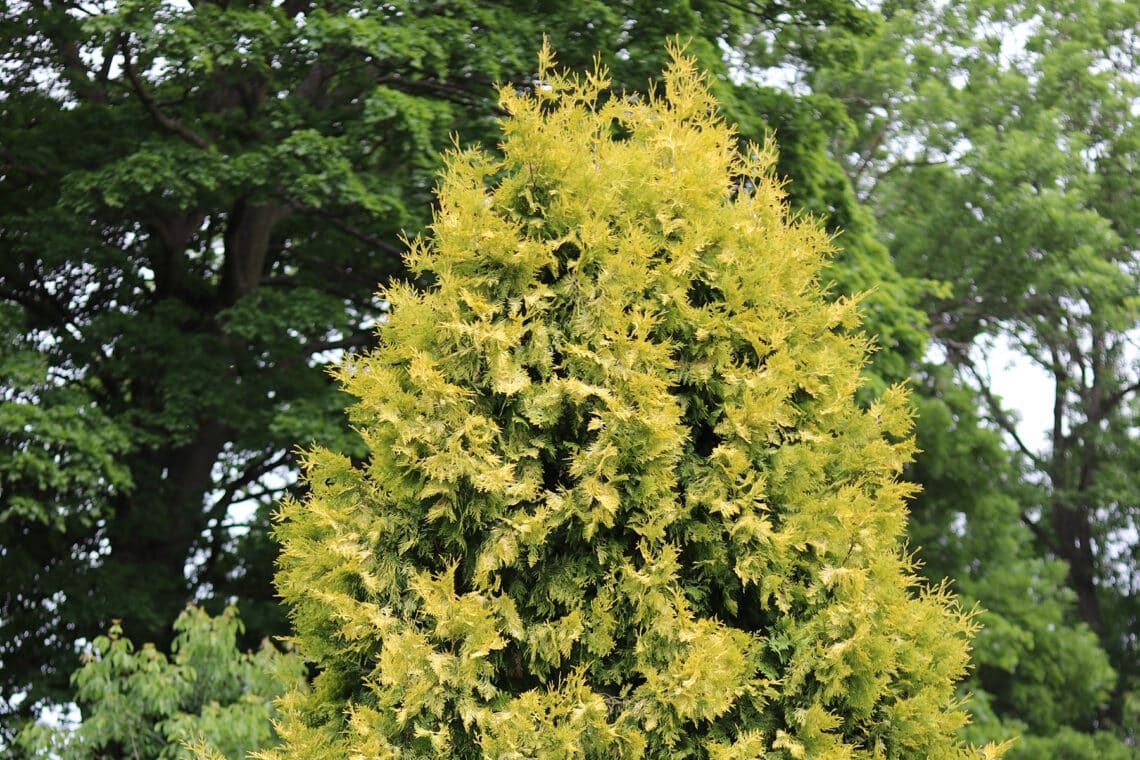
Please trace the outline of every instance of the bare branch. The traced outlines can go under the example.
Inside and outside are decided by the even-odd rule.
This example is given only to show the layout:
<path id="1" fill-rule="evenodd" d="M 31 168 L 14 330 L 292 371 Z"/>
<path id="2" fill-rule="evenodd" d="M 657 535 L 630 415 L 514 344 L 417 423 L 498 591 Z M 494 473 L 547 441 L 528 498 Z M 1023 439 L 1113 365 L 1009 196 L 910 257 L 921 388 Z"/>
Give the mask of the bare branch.
<path id="1" fill-rule="evenodd" d="M 985 401 L 991 416 L 999 427 L 1012 438 L 1018 449 L 1023 454 L 1039 469 L 1045 470 L 1045 463 L 1040 456 L 1027 446 L 1020 436 L 1013 421 L 1002 407 L 1000 401 L 994 394 L 985 379 L 967 354 L 960 346 L 948 345 L 948 352 L 955 357 L 958 364 L 968 369 L 977 382 L 978 387 Z"/>

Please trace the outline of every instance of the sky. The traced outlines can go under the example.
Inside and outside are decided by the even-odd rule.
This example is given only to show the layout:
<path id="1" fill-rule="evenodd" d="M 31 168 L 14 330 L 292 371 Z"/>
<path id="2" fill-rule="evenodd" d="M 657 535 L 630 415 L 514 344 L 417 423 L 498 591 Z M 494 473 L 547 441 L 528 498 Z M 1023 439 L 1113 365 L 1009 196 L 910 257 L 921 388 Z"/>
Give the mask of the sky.
<path id="1" fill-rule="evenodd" d="M 1033 363 L 1022 353 L 1015 350 L 1004 337 L 1000 337 L 988 348 L 976 346 L 975 351 L 980 367 L 989 374 L 991 380 L 990 387 L 1001 400 L 1004 407 L 1016 413 L 1018 434 L 1028 447 L 1036 452 L 1044 452 L 1048 446 L 1052 423 L 1051 413 L 1054 396 L 1054 382 L 1041 367 Z"/>

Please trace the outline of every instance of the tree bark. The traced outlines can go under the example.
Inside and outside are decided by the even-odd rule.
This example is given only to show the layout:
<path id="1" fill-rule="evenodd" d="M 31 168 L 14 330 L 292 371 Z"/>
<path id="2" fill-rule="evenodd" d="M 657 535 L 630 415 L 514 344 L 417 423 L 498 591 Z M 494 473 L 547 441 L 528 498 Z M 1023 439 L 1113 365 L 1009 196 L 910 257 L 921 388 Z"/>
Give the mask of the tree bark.
<path id="1" fill-rule="evenodd" d="M 1099 634 L 1103 632 L 1103 622 L 1096 590 L 1096 563 L 1091 537 L 1091 528 L 1087 511 L 1081 507 L 1071 507 L 1056 501 L 1052 508 L 1052 523 L 1056 546 L 1061 556 L 1069 565 L 1070 582 L 1076 594 L 1078 610 L 1082 620 L 1089 625 L 1091 629 Z"/>
<path id="2" fill-rule="evenodd" d="M 121 617 L 129 634 L 138 641 L 150 641 L 164 647 L 172 637 L 170 623 L 186 603 L 192 600 L 185 567 L 193 546 L 206 526 L 202 504 L 212 485 L 212 469 L 232 432 L 220 421 L 202 421 L 189 443 L 163 451 L 140 450 L 131 468 L 137 479 L 147 478 L 151 481 L 136 483 L 136 490 L 117 499 L 114 516 L 106 525 L 110 554 L 95 572 L 98 595 L 105 597 L 101 605 L 108 615 Z"/>
<path id="3" fill-rule="evenodd" d="M 222 303 L 227 306 L 232 305 L 243 295 L 258 285 L 262 277 L 273 227 L 290 212 L 287 206 L 277 202 L 269 202 L 262 205 L 255 205 L 246 198 L 240 198 L 232 209 L 224 237 L 225 259 L 221 287 Z"/>

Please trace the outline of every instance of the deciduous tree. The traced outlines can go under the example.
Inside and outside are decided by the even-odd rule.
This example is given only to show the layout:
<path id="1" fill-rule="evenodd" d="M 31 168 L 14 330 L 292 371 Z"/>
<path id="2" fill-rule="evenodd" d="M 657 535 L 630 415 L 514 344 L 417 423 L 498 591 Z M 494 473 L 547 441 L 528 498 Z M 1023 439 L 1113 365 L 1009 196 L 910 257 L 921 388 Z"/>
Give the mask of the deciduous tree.
<path id="1" fill-rule="evenodd" d="M 1140 315 L 1136 168 L 1140 155 L 1136 31 L 1140 12 L 1134 2 L 1056 2 L 884 3 L 890 22 L 867 44 L 868 71 L 825 73 L 814 84 L 848 104 L 856 129 L 834 144 L 862 198 L 873 207 L 897 265 L 905 275 L 947 282 L 950 290 L 927 304 L 936 351 L 970 388 L 990 427 L 1002 432 L 1016 460 L 984 502 L 960 489 L 928 491 L 931 506 L 915 522 L 934 519 L 925 537 L 957 547 L 958 556 L 940 570 L 984 581 L 970 591 L 1001 616 L 1019 605 L 1004 589 L 1008 578 L 1020 577 L 1030 599 L 1061 602 L 1069 609 L 1063 622 L 1049 616 L 1026 622 L 1019 635 L 1038 654 L 1011 659 L 981 671 L 983 689 L 1008 695 L 994 704 L 1005 717 L 1046 735 L 1058 731 L 1058 754 L 1086 746 L 1092 758 L 1102 756 L 1107 737 L 1074 742 L 1071 731 L 1116 730 L 1126 739 L 1136 720 L 1138 597 L 1137 532 L 1137 400 L 1140 387 L 1136 325 Z M 1002 345 L 1045 377 L 1053 392 L 1031 422 L 1045 431 L 1044 446 L 999 396 L 986 365 L 987 353 Z M 983 551 L 976 536 L 1013 535 L 1015 516 L 1022 533 L 1004 554 Z M 1120 678 L 1089 678 L 1104 672 L 1081 627 L 1096 633 Z M 1066 673 L 1040 662 L 1044 651 L 1067 651 L 1069 663 L 1086 663 Z M 1029 548 L 1039 570 L 1026 574 L 1005 564 Z M 1070 703 L 1067 695 L 1107 689 L 1112 695 Z M 941 435 L 929 455 L 936 462 L 950 446 Z M 1061 577 L 1072 603 L 1047 587 Z M 960 447 L 977 450 L 976 434 L 968 431 Z M 1049 740 L 1025 743 L 1028 758 Z M 956 530 L 947 531 L 949 514 L 962 519 Z M 969 417 L 959 404 L 956 428 Z M 1062 562 L 1063 576 L 1045 567 Z M 982 463 L 982 472 L 992 471 L 994 458 Z"/>
<path id="2" fill-rule="evenodd" d="M 199 608 L 189 607 L 176 619 L 170 656 L 148 643 L 136 648 L 117 621 L 106 635 L 95 638 L 84 665 L 71 676 L 84 717 L 78 726 L 30 725 L 23 730 L 16 745 L 36 757 L 51 757 L 60 760 L 107 760 L 114 757 L 135 760 L 173 760 L 206 753 L 228 760 L 244 760 L 249 753 L 275 744 L 272 720 L 275 715 L 274 699 L 288 688 L 305 688 L 305 666 L 298 655 L 278 650 L 266 640 L 256 652 L 242 652 L 238 643 L 242 625 L 233 606 L 213 618 Z"/>

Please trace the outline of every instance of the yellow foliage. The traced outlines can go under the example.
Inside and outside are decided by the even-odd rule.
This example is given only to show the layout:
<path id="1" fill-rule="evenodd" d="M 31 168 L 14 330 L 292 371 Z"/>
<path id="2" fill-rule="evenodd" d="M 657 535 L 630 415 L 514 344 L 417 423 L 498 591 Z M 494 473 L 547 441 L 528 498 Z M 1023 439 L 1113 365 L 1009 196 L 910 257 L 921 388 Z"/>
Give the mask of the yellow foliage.
<path id="1" fill-rule="evenodd" d="M 897 478 L 914 451 L 906 389 L 891 388 L 867 410 L 854 402 L 870 341 L 858 332 L 858 301 L 833 298 L 818 279 L 833 246 L 818 222 L 789 214 L 782 185 L 772 174 L 775 145 L 740 145 L 692 63 L 676 51 L 661 93 L 644 97 L 612 92 L 602 70 L 579 76 L 559 74 L 547 49 L 532 88 L 504 88 L 501 153 L 458 149 L 448 157 L 430 237 L 410 242 L 408 265 L 435 284 L 424 294 L 399 285 L 384 291 L 393 308 L 376 352 L 352 360 L 338 376 L 359 401 L 350 413 L 372 451 L 360 468 L 319 450 L 304 455 L 310 496 L 282 507 L 279 587 L 293 613 L 299 646 L 321 669 L 311 694 L 286 698 L 282 732 L 288 743 L 267 758 L 389 757 L 604 758 L 970 758 L 976 753 L 954 738 L 965 717 L 954 687 L 966 671 L 972 623 L 943 589 L 925 590 L 904 553 L 905 501 L 914 489 Z"/>

